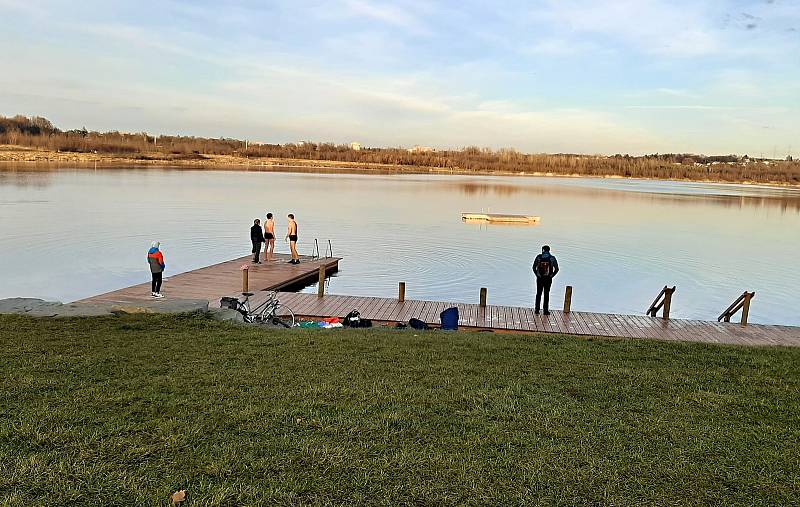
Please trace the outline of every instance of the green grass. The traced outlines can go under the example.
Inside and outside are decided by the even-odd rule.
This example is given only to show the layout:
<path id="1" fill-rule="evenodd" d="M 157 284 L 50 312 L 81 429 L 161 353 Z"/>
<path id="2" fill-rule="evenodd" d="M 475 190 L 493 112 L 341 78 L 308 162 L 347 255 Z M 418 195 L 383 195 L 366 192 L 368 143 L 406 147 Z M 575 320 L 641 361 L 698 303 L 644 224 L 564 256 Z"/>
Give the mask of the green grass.
<path id="1" fill-rule="evenodd" d="M 218 323 L 199 316 L 138 316 L 52 320 L 2 316 L 0 324 L 0 505 L 166 505 L 171 492 L 186 488 L 190 505 L 401 504 L 430 505 L 797 505 L 800 492 L 800 349 L 727 347 L 694 344 L 536 336 L 382 330 L 346 331 L 269 331 Z"/>

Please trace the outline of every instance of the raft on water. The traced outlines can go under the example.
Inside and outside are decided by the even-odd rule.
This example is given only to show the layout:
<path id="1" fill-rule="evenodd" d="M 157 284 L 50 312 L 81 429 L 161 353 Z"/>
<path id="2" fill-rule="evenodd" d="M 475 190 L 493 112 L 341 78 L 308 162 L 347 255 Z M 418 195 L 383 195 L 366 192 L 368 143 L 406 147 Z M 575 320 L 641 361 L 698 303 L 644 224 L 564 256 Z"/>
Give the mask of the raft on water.
<path id="1" fill-rule="evenodd" d="M 481 213 L 465 213 L 460 214 L 463 221 L 477 221 L 486 222 L 509 223 L 517 223 L 534 224 L 540 222 L 540 217 L 536 216 L 509 214 Z"/>

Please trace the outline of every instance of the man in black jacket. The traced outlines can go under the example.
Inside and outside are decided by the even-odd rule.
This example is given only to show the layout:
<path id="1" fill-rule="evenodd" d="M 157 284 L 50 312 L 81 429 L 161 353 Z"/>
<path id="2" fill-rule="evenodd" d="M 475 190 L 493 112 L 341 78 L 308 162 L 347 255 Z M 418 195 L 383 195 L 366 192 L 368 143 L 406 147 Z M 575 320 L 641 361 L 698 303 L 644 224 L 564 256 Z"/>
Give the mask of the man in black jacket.
<path id="1" fill-rule="evenodd" d="M 555 277 L 559 270 L 558 264 L 556 258 L 550 254 L 550 248 L 547 244 L 542 247 L 542 253 L 535 258 L 532 268 L 536 277 L 537 290 L 535 304 L 535 313 L 539 315 L 542 295 L 544 294 L 544 315 L 549 315 L 549 294 L 553 278 Z"/>
<path id="2" fill-rule="evenodd" d="M 260 256 L 261 245 L 265 240 L 259 219 L 255 219 L 250 231 L 253 248 L 253 262 L 260 265 L 259 254 Z"/>

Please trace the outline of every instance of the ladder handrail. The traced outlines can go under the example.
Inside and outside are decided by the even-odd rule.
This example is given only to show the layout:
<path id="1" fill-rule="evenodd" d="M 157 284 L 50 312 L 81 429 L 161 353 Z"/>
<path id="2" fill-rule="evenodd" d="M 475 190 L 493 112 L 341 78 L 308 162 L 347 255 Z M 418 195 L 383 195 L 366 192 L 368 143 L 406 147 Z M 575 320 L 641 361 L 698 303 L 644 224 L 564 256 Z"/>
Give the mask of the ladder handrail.
<path id="1" fill-rule="evenodd" d="M 655 299 L 646 312 L 646 315 L 656 317 L 659 310 L 664 309 L 663 318 L 668 320 L 671 303 L 671 298 L 676 289 L 676 285 L 671 288 L 665 285 Z"/>
<path id="2" fill-rule="evenodd" d="M 751 292 L 745 291 L 724 311 L 718 317 L 718 322 L 730 322 L 731 317 L 741 310 L 742 310 L 742 325 L 746 325 L 749 311 L 749 301 L 755 296 L 755 292 Z"/>
<path id="3" fill-rule="evenodd" d="M 320 257 L 319 252 L 319 248 L 318 241 L 315 237 L 314 242 L 314 247 L 312 251 L 312 256 L 311 254 L 312 259 L 317 259 Z"/>

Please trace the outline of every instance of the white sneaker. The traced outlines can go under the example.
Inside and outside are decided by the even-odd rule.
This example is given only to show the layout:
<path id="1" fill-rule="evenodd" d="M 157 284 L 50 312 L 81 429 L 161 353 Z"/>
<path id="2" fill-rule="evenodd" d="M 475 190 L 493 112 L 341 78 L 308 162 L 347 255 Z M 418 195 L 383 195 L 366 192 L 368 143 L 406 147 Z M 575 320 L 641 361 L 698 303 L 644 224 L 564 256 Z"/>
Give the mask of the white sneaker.
<path id="1" fill-rule="evenodd" d="M 154 297 L 159 298 L 164 298 L 165 296 L 163 294 L 159 293 L 155 293 Z"/>
<path id="2" fill-rule="evenodd" d="M 155 292 L 151 292 L 151 297 L 155 298 L 156 297 L 156 293 Z"/>

